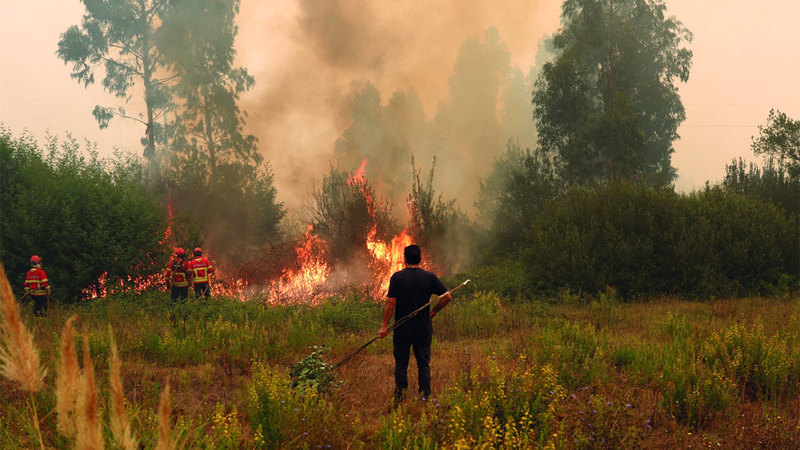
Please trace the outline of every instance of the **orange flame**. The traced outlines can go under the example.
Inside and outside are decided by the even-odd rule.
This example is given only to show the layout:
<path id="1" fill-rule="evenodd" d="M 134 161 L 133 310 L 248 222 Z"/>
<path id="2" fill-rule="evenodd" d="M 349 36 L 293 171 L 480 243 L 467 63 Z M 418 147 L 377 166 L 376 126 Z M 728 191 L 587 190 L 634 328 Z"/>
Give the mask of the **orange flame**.
<path id="1" fill-rule="evenodd" d="M 157 244 L 161 245 L 165 244 L 172 235 L 172 228 L 174 220 L 173 210 L 170 204 L 167 204 L 168 222 L 166 230 L 165 230 L 163 238 Z"/>
<path id="2" fill-rule="evenodd" d="M 349 181 L 351 185 L 358 184 L 365 184 L 365 178 L 364 174 L 367 162 L 366 157 L 362 162 L 359 168 L 349 177 Z"/>
<path id="3" fill-rule="evenodd" d="M 366 245 L 372 256 L 375 262 L 372 266 L 376 279 L 375 289 L 373 291 L 373 295 L 379 298 L 384 295 L 388 287 L 391 276 L 393 273 L 402 269 L 404 262 L 404 250 L 406 246 L 413 244 L 413 239 L 405 229 L 393 238 L 389 244 L 376 239 L 376 230 L 374 226 L 367 236 Z"/>
<path id="4" fill-rule="evenodd" d="M 320 287 L 326 282 L 330 273 L 330 267 L 324 258 L 327 251 L 327 244 L 320 238 L 313 233 L 313 224 L 309 224 L 300 245 L 295 249 L 299 266 L 298 270 L 285 269 L 280 279 L 272 283 L 269 288 L 268 303 L 280 303 L 290 299 L 314 303 L 318 300 L 316 297 Z"/>
<path id="5" fill-rule="evenodd" d="M 313 224 L 309 224 L 300 244 L 295 248 L 296 262 L 295 267 L 283 269 L 279 278 L 265 287 L 251 286 L 241 278 L 226 277 L 218 271 L 214 281 L 213 294 L 237 298 L 241 301 L 259 298 L 270 304 L 281 304 L 292 302 L 316 304 L 333 291 L 328 285 L 334 282 L 331 277 L 332 268 L 327 262 L 328 244 L 314 233 Z M 392 274 L 402 269 L 404 261 L 403 249 L 414 242 L 408 227 L 387 242 L 378 239 L 376 217 L 377 206 L 364 176 L 367 160 L 364 158 L 359 168 L 348 177 L 348 185 L 359 189 L 364 194 L 373 223 L 365 239 L 365 246 L 371 258 L 369 265 L 372 275 L 372 280 L 367 287 L 374 298 L 384 298 Z M 120 291 L 131 291 L 139 293 L 156 288 L 164 289 L 161 273 L 153 275 L 120 280 L 118 286 L 108 286 L 108 273 L 103 273 L 94 287 L 83 290 L 84 298 L 96 298 Z M 167 208 L 169 220 L 163 239 L 159 244 L 163 246 L 172 235 L 173 219 L 173 208 L 168 203 Z M 135 268 L 142 270 L 144 263 L 141 263 Z"/>

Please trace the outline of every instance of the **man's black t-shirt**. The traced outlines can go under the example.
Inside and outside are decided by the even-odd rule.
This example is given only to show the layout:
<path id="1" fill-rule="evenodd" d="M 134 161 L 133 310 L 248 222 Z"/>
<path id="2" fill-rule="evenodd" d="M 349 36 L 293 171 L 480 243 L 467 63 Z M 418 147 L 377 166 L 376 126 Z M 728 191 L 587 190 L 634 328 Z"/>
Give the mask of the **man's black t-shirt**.
<path id="1" fill-rule="evenodd" d="M 432 294 L 441 295 L 447 292 L 446 288 L 434 273 L 418 268 L 406 268 L 393 274 L 390 280 L 387 297 L 396 298 L 395 321 L 399 320 L 429 302 Z M 430 308 L 425 309 L 393 331 L 395 335 L 401 337 L 422 337 L 432 335 L 432 325 L 429 315 Z"/>

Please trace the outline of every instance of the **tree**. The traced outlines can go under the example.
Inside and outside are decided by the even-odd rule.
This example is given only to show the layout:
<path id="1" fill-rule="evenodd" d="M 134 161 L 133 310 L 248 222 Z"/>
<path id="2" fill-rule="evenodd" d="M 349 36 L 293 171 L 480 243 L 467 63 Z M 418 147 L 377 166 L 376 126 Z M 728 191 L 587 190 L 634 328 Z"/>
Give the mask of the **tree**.
<path id="1" fill-rule="evenodd" d="M 145 156 L 153 179 L 158 175 L 158 155 L 156 151 L 156 141 L 163 131 L 156 121 L 163 115 L 170 105 L 169 82 L 175 77 L 171 72 L 165 71 L 166 65 L 163 55 L 157 44 L 160 34 L 164 32 L 163 24 L 169 5 L 168 0 L 82 0 L 86 10 L 80 27 L 74 24 L 62 34 L 58 43 L 57 55 L 65 62 L 73 64 L 71 77 L 87 86 L 95 81 L 95 67 L 102 64 L 106 72 L 102 82 L 104 89 L 127 103 L 135 86 L 140 83 L 144 96 L 144 114 L 130 115 L 122 105 L 116 109 L 108 107 L 96 106 L 93 113 L 101 128 L 105 128 L 114 116 L 132 119 L 145 125 Z"/>
<path id="2" fill-rule="evenodd" d="M 146 125 L 145 154 L 151 180 L 159 181 L 157 187 L 177 216 L 198 224 L 203 241 L 214 248 L 214 256 L 222 262 L 243 265 L 264 255 L 264 248 L 279 236 L 278 225 L 285 213 L 281 204 L 277 202 L 271 169 L 259 153 L 256 138 L 243 132 L 246 115 L 237 105 L 240 94 L 254 86 L 254 78 L 243 68 L 234 66 L 234 41 L 238 31 L 234 21 L 239 10 L 239 0 L 83 0 L 86 10 L 81 26 L 70 27 L 61 37 L 58 54 L 63 60 L 74 64 L 72 76 L 87 85 L 94 81 L 94 64 L 105 64 L 104 88 L 127 101 L 139 87 L 144 89 L 146 115 L 135 117 L 126 114 L 124 108 L 95 108 L 95 115 L 103 128 L 114 115 L 136 119 Z M 217 214 L 206 214 L 212 208 Z"/>
<path id="3" fill-rule="evenodd" d="M 411 163 L 413 182 L 411 188 L 411 192 L 407 197 L 406 202 L 408 206 L 412 231 L 414 236 L 418 238 L 421 244 L 426 246 L 443 238 L 448 229 L 454 225 L 459 213 L 455 206 L 455 200 L 444 201 L 440 193 L 437 197 L 433 187 L 433 181 L 436 163 L 435 156 L 425 184 L 420 178 L 420 172 L 416 166 L 415 160 L 412 156 Z"/>
<path id="4" fill-rule="evenodd" d="M 676 176 L 671 163 L 672 143 L 678 137 L 676 129 L 686 116 L 674 82 L 688 80 L 692 52 L 681 45 L 691 41 L 692 35 L 676 18 L 664 16 L 666 8 L 662 0 L 565 0 L 562 9 L 562 27 L 553 37 L 553 46 L 558 55 L 555 60 L 544 65 L 534 90 L 533 101 L 539 144 L 545 152 L 554 156 L 561 174 L 571 183 L 599 182 L 615 178 L 639 179 L 656 185 L 667 184 Z"/>
<path id="5" fill-rule="evenodd" d="M 341 166 L 352 170 L 358 168 L 362 161 L 367 160 L 365 174 L 369 179 L 380 180 L 382 195 L 400 204 L 410 182 L 408 171 L 396 170 L 405 164 L 411 155 L 430 155 L 435 147 L 432 129 L 425 116 L 424 107 L 413 90 L 408 91 L 396 90 L 390 98 L 387 105 L 382 105 L 379 90 L 369 82 L 354 96 L 350 111 L 352 122 L 335 144 L 334 153 Z"/>
<path id="6" fill-rule="evenodd" d="M 245 69 L 232 66 L 235 53 L 233 45 L 238 31 L 234 21 L 239 9 L 239 0 L 83 0 L 86 9 L 81 26 L 71 26 L 60 38 L 57 54 L 66 62 L 74 64 L 71 76 L 87 86 L 95 81 L 94 67 L 100 63 L 104 66 L 105 74 L 102 84 L 105 89 L 128 102 L 137 86 L 144 91 L 144 114 L 130 115 L 122 106 L 115 108 L 97 106 L 93 113 L 103 129 L 114 116 L 132 119 L 145 125 L 144 153 L 153 179 L 160 175 L 161 163 L 166 151 L 157 152 L 156 144 L 169 145 L 171 153 L 168 163 L 172 171 L 201 170 L 208 176 L 221 165 L 237 165 L 241 168 L 254 169 L 261 161 L 254 136 L 242 134 L 245 114 L 237 107 L 239 95 L 253 86 L 254 80 Z"/>
<path id="7" fill-rule="evenodd" d="M 176 115 L 172 131 L 170 168 L 180 173 L 189 168 L 194 172 L 199 171 L 207 176 L 215 176 L 219 168 L 242 171 L 241 177 L 253 175 L 262 161 L 255 136 L 242 134 L 246 115 L 237 106 L 240 94 L 254 86 L 254 79 L 245 68 L 233 67 L 235 52 L 233 45 L 238 31 L 234 21 L 239 9 L 239 0 L 174 0 L 165 18 L 165 31 L 162 35 L 165 60 L 173 72 L 181 75 L 176 78 L 173 90 L 177 104 Z"/>
<path id="8" fill-rule="evenodd" d="M 766 126 L 759 126 L 759 136 L 753 138 L 752 149 L 756 154 L 765 155 L 777 159 L 781 166 L 785 166 L 791 178 L 796 180 L 800 179 L 800 120 L 794 120 L 788 117 L 785 113 L 772 109 L 769 113 Z"/>
<path id="9" fill-rule="evenodd" d="M 726 189 L 741 194 L 755 197 L 763 201 L 772 203 L 782 207 L 788 213 L 800 219 L 800 178 L 793 178 L 788 174 L 785 166 L 773 158 L 767 159 L 761 168 L 753 163 L 746 165 L 743 159 L 739 158 L 726 166 L 726 176 L 721 185 Z"/>
<path id="10" fill-rule="evenodd" d="M 462 257 L 466 253 L 464 249 L 467 218 L 455 205 L 456 199 L 444 200 L 442 194 L 437 195 L 433 187 L 434 174 L 437 160 L 434 156 L 427 179 L 424 184 L 420 176 L 420 172 L 415 163 L 415 159 L 412 156 L 411 165 L 413 182 L 406 200 L 410 218 L 409 230 L 411 235 L 415 238 L 415 242 L 422 246 L 428 254 L 433 257 L 428 261 L 443 269 L 451 269 Z"/>
<path id="11" fill-rule="evenodd" d="M 557 175 L 550 159 L 541 152 L 522 147 L 518 142 L 509 139 L 506 152 L 495 161 L 491 171 L 480 183 L 479 198 L 475 205 L 478 210 L 478 218 L 487 235 L 487 246 L 491 253 L 498 255 L 512 252 L 515 247 L 521 240 L 527 227 L 549 202 L 562 196 L 565 190 L 562 181 Z"/>

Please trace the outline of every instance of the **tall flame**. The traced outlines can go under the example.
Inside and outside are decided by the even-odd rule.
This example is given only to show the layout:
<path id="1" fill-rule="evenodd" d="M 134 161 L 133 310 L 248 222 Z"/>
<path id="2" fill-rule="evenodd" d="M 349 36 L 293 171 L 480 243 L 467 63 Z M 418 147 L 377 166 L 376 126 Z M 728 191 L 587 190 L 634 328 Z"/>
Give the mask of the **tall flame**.
<path id="1" fill-rule="evenodd" d="M 300 245 L 295 249 L 299 266 L 296 270 L 288 269 L 284 270 L 280 279 L 272 283 L 269 289 L 268 298 L 268 303 L 280 303 L 292 299 L 313 303 L 317 301 L 316 294 L 318 290 L 327 280 L 330 273 L 330 268 L 325 259 L 327 251 L 327 244 L 320 238 L 314 234 L 313 224 L 309 224 Z"/>
<path id="2" fill-rule="evenodd" d="M 391 276 L 393 273 L 402 269 L 404 261 L 404 251 L 405 247 L 414 243 L 413 239 L 408 233 L 406 229 L 392 238 L 390 244 L 376 239 L 376 230 L 374 226 L 367 237 L 366 246 L 374 260 L 372 267 L 376 280 L 373 295 L 379 298 L 384 295 L 388 287 Z"/>
<path id="3" fill-rule="evenodd" d="M 367 159 L 366 158 L 362 160 L 360 167 L 349 177 L 350 185 L 357 184 L 364 184 L 366 180 L 364 174 L 367 163 Z"/>
<path id="4" fill-rule="evenodd" d="M 172 207 L 169 203 L 167 204 L 168 222 L 167 227 L 164 233 L 163 239 L 159 241 L 158 244 L 161 245 L 165 244 L 172 235 L 172 228 L 174 220 L 174 216 Z"/>

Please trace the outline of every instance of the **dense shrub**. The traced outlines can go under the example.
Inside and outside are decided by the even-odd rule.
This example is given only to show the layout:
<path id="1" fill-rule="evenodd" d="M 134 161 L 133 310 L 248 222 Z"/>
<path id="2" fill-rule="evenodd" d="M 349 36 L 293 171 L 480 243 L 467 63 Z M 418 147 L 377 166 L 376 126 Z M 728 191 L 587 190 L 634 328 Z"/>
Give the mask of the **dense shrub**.
<path id="1" fill-rule="evenodd" d="M 594 295 L 611 286 L 624 298 L 658 295 L 738 295 L 762 292 L 789 277 L 795 289 L 798 275 L 798 229 L 793 225 L 795 220 L 776 206 L 715 186 L 689 195 L 682 195 L 669 188 L 651 188 L 623 182 L 614 182 L 598 188 L 574 188 L 561 200 L 552 202 L 542 213 L 531 220 L 517 255 L 528 278 L 527 286 L 551 292 L 566 288 Z"/>
<path id="2" fill-rule="evenodd" d="M 478 211 L 478 221 L 489 231 L 483 238 L 481 260 L 492 261 L 513 252 L 514 247 L 524 240 L 524 232 L 530 223 L 550 201 L 563 195 L 565 184 L 557 177 L 554 165 L 543 153 L 524 148 L 517 142 L 509 139 L 506 152 L 493 163 L 491 172 L 480 182 L 480 191 L 478 200 L 475 204 Z"/>
<path id="3" fill-rule="evenodd" d="M 41 256 L 56 298 L 73 300 L 81 295 L 82 290 L 94 284 L 103 273 L 107 271 L 109 284 L 162 268 L 159 241 L 164 238 L 165 212 L 159 205 L 158 199 L 142 185 L 140 164 L 133 158 L 118 154 L 111 160 L 100 160 L 92 146 L 88 144 L 88 151 L 81 151 L 78 143 L 72 137 L 60 143 L 54 137 L 48 141 L 44 150 L 28 137 L 15 138 L 6 130 L 0 129 L 0 254 L 15 287 L 21 287 L 30 256 L 36 254 Z"/>
<path id="4" fill-rule="evenodd" d="M 766 202 L 770 202 L 780 206 L 788 213 L 797 216 L 800 212 L 800 178 L 793 178 L 789 175 L 787 167 L 782 163 L 771 158 L 766 160 L 761 167 L 752 162 L 748 165 L 740 158 L 726 166 L 726 175 L 721 186 L 725 188 L 741 194 L 752 196 Z"/>

